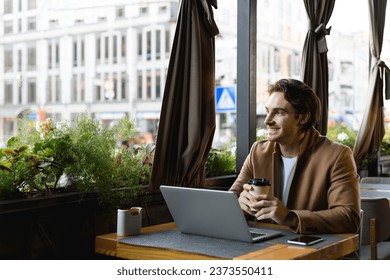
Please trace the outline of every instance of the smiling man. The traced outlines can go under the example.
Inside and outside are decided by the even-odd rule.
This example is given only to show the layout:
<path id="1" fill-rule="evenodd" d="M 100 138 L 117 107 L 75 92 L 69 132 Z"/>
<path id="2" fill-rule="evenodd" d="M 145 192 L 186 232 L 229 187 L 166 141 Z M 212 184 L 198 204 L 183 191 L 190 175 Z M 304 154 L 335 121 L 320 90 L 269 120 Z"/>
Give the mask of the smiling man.
<path id="1" fill-rule="evenodd" d="M 259 220 L 270 219 L 279 224 L 288 226 L 297 233 L 327 233 L 358 232 L 360 220 L 360 198 L 358 184 L 358 175 L 352 152 L 349 147 L 336 143 L 321 135 L 314 127 L 319 118 L 320 110 L 320 102 L 312 89 L 302 82 L 294 79 L 281 79 L 268 88 L 269 98 L 266 104 L 267 115 L 264 122 L 268 131 L 268 139 L 254 143 L 244 163 L 239 175 L 230 190 L 236 193 L 242 210 Z M 246 183 L 252 178 L 265 178 L 271 181 L 271 190 L 269 195 L 258 195 L 252 196 L 250 191 L 252 187 Z"/>

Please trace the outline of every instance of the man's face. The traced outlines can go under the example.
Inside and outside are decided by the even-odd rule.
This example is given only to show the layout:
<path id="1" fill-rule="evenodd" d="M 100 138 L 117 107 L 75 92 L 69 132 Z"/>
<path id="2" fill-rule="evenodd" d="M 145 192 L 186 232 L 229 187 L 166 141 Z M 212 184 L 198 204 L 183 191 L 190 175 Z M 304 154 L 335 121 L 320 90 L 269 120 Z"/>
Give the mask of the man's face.
<path id="1" fill-rule="evenodd" d="M 284 98 L 284 92 L 273 92 L 270 96 L 266 104 L 266 109 L 267 113 L 268 113 L 264 122 L 268 131 L 268 141 L 276 142 L 285 147 L 295 146 L 299 143 L 302 134 L 299 130 L 299 124 L 300 118 L 297 117 L 293 108 L 289 102 Z"/>

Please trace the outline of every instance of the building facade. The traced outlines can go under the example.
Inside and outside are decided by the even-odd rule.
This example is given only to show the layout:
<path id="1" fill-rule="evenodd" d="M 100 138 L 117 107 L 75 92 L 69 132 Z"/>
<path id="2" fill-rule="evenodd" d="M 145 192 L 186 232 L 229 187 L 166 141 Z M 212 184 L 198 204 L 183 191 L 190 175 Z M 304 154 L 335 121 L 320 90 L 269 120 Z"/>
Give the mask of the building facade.
<path id="1" fill-rule="evenodd" d="M 114 0 L 76 1 L 32 0 L 4 0 L 0 8 L 0 14 L 3 23 L 0 28 L 0 70 L 0 143 L 16 132 L 16 119 L 22 117 L 38 120 L 49 117 L 56 121 L 69 120 L 80 113 L 89 112 L 107 125 L 127 114 L 134 120 L 141 131 L 154 132 L 158 122 L 165 79 L 178 11 L 178 0 L 170 1 L 159 0 L 143 1 Z"/>

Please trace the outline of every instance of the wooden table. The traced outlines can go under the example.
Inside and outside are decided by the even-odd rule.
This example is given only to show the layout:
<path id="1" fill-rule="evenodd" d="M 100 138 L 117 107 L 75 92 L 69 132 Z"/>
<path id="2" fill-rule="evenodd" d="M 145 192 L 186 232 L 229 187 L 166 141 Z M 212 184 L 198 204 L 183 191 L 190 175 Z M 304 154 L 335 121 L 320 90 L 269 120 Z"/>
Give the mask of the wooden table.
<path id="1" fill-rule="evenodd" d="M 329 245 L 318 248 L 313 248 L 295 245 L 285 244 L 277 244 L 271 240 L 266 241 L 270 246 L 256 251 L 232 258 L 240 260 L 276 260 L 299 259 L 315 259 L 319 260 L 326 259 L 337 259 L 355 252 L 359 247 L 359 239 L 358 234 L 338 234 L 342 239 Z M 167 249 L 142 246 L 130 245 L 117 242 L 121 238 L 114 233 L 109 234 L 97 236 L 95 240 L 95 252 L 101 254 L 124 259 L 153 260 L 182 260 L 221 259 L 210 256 Z M 141 233 L 149 233 L 172 229 L 175 229 L 175 223 L 168 223 L 159 225 L 142 228 Z M 281 226 L 267 224 L 267 226 L 279 228 L 286 228 Z"/>

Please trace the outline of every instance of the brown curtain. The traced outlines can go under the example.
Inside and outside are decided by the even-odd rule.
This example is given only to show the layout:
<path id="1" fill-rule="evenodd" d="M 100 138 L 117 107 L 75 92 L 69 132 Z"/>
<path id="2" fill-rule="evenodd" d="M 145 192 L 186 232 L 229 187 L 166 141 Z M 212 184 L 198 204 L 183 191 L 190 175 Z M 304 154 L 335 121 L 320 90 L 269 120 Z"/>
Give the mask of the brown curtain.
<path id="1" fill-rule="evenodd" d="M 199 187 L 203 185 L 205 180 L 205 163 L 212 144 L 215 128 L 215 37 L 219 32 L 214 20 L 212 6 L 217 8 L 217 0 L 182 0 L 171 53 L 162 105 L 150 185 L 150 190 L 158 190 L 161 184 L 180 186 Z"/>
<path id="2" fill-rule="evenodd" d="M 302 64 L 301 75 L 302 81 L 311 87 L 320 99 L 322 106 L 322 111 L 321 118 L 316 126 L 317 130 L 323 135 L 326 135 L 327 131 L 328 113 L 328 82 L 329 78 L 328 69 L 327 46 L 325 36 L 330 34 L 330 28 L 326 29 L 326 26 L 330 18 L 334 8 L 335 0 L 304 0 L 304 3 L 309 21 L 309 25 L 308 30 L 304 44 L 302 56 Z"/>
<path id="3" fill-rule="evenodd" d="M 383 88 L 385 79 L 389 80 L 389 69 L 380 58 L 382 47 L 385 22 L 387 0 L 368 0 L 369 4 L 370 26 L 370 46 L 371 60 L 370 78 L 368 92 L 368 105 L 365 111 L 360 129 L 359 129 L 354 149 L 354 157 L 357 162 L 368 158 L 377 154 L 380 148 L 381 143 L 384 136 L 384 128 L 383 95 L 384 91 Z M 390 85 L 387 83 L 387 96 L 389 93 Z"/>

